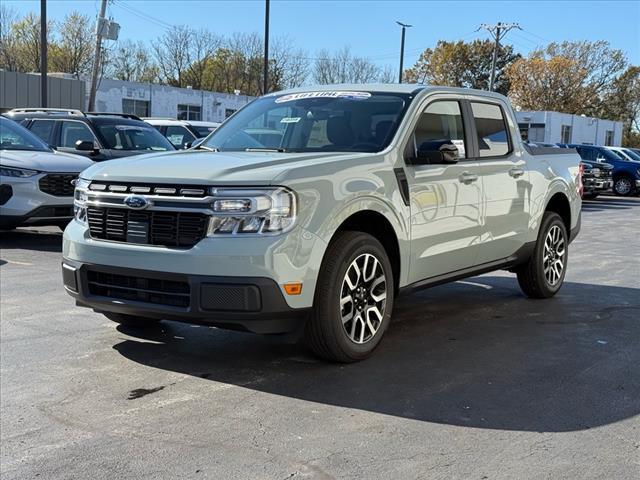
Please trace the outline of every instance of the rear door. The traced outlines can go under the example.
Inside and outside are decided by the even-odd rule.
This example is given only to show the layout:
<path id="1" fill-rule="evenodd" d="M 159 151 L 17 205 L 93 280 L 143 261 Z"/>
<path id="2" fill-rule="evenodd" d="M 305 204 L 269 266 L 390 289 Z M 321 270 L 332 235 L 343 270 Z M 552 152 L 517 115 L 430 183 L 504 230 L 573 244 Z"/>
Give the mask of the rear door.
<path id="1" fill-rule="evenodd" d="M 468 137 L 469 127 L 463 116 L 463 100 L 446 96 L 430 97 L 422 109 L 405 150 L 405 157 L 415 156 L 417 147 L 425 142 L 449 140 L 458 147 L 460 158 L 456 164 L 433 164 L 421 165 L 407 164 L 405 168 L 410 197 L 411 219 L 411 242 L 410 283 L 417 282 L 473 266 L 476 258 L 480 228 L 480 213 L 481 183 L 479 179 L 478 162 L 468 157 L 471 143 Z"/>
<path id="2" fill-rule="evenodd" d="M 43 140 L 46 143 L 55 147 L 57 147 L 56 143 L 57 143 L 54 137 L 55 125 L 55 120 L 43 119 L 34 119 L 30 122 L 27 122 L 27 128 L 33 133 Z"/>
<path id="3" fill-rule="evenodd" d="M 529 206 L 531 187 L 526 161 L 522 151 L 516 148 L 514 139 L 518 133 L 517 126 L 509 123 L 508 106 L 498 100 L 468 96 L 470 113 L 473 117 L 476 145 L 473 155 L 478 162 L 483 192 L 482 204 L 480 244 L 476 264 L 481 265 L 509 257 L 525 244 L 529 228 Z"/>

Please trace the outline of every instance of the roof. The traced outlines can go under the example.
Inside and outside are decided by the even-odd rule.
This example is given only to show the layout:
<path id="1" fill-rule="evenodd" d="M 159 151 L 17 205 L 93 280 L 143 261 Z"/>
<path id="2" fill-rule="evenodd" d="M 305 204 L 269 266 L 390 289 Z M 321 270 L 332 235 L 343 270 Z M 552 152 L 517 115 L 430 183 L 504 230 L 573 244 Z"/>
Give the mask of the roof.
<path id="1" fill-rule="evenodd" d="M 438 86 L 419 84 L 410 84 L 373 83 L 369 84 L 345 84 L 315 85 L 300 87 L 271 93 L 266 96 L 272 96 L 286 94 L 310 92 L 339 91 L 357 91 L 387 93 L 411 94 L 425 91 L 431 91 L 446 92 L 464 95 L 476 93 L 491 97 L 505 99 L 503 95 L 493 92 L 465 88 Z"/>

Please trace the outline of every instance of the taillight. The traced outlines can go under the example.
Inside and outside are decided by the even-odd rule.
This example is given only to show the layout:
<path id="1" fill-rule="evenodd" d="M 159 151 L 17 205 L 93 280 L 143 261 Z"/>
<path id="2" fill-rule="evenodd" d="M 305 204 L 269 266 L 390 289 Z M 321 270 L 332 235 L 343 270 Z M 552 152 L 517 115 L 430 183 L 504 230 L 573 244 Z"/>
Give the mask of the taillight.
<path id="1" fill-rule="evenodd" d="M 583 197 L 584 191 L 584 187 L 582 179 L 584 170 L 585 170 L 585 164 L 581 162 L 579 165 L 579 172 L 577 180 L 577 191 L 581 198 Z"/>

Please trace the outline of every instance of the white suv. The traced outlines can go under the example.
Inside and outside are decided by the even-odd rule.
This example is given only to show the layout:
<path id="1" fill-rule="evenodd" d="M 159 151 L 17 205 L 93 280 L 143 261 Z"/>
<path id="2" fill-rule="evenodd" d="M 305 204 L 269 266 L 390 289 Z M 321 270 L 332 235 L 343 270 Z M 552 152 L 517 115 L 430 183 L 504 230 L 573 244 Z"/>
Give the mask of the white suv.
<path id="1" fill-rule="evenodd" d="M 189 148 L 194 141 L 207 136 L 222 124 L 215 122 L 178 120 L 167 118 L 155 118 L 147 117 L 142 119 L 151 125 L 155 128 L 163 135 L 178 149 Z"/>
<path id="2" fill-rule="evenodd" d="M 26 129 L 15 122 L 4 117 L 0 117 L 0 229 L 10 229 L 25 225 L 56 225 L 62 228 L 73 218 L 73 199 L 74 183 L 80 172 L 95 163 L 84 157 L 55 151 Z"/>

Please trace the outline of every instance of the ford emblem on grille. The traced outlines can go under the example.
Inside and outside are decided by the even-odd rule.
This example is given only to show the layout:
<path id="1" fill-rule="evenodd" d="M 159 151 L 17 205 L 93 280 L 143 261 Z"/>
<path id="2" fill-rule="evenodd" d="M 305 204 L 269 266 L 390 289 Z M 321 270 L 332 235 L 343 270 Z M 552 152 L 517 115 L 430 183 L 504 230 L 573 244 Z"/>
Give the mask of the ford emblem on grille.
<path id="1" fill-rule="evenodd" d="M 136 195 L 130 195 L 124 198 L 124 204 L 130 208 L 140 210 L 147 208 L 149 205 L 149 201 L 145 197 Z"/>

